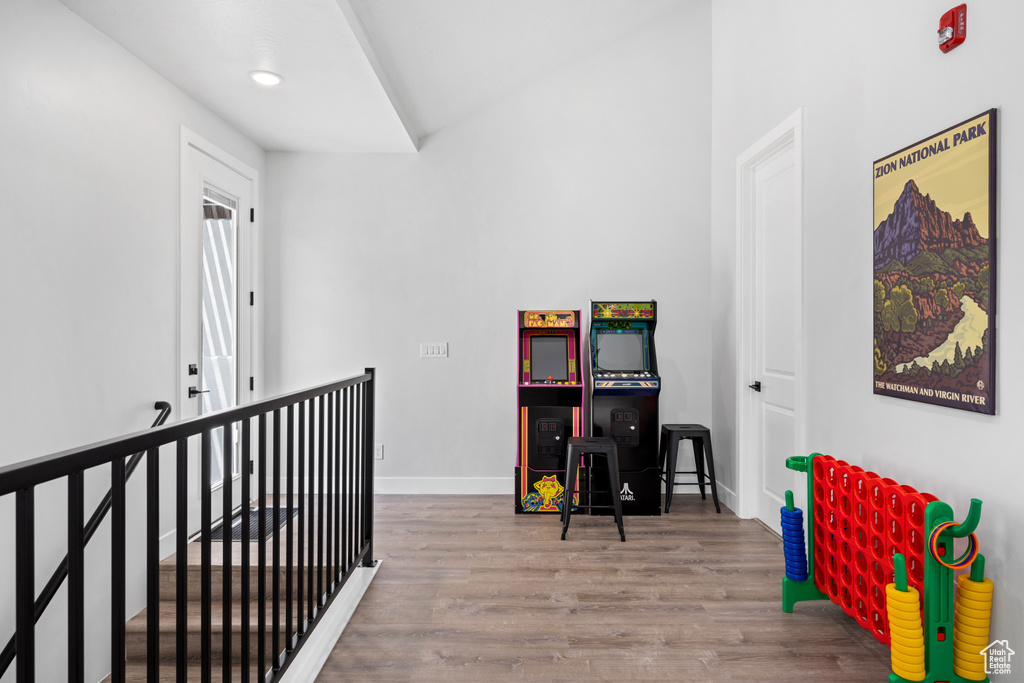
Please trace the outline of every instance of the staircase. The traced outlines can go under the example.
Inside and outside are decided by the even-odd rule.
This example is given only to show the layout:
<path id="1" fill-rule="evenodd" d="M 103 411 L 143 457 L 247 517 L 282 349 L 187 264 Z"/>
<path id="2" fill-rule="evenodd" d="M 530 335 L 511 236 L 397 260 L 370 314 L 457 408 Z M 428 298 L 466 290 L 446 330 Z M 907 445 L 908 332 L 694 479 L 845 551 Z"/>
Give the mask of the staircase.
<path id="1" fill-rule="evenodd" d="M 210 593 L 210 642 L 211 680 L 264 681 L 257 660 L 259 653 L 259 612 L 261 608 L 258 590 L 259 571 L 256 565 L 260 542 L 249 543 L 249 597 L 247 609 L 243 600 L 241 542 L 231 542 L 230 610 L 230 651 L 226 657 L 230 665 L 230 674 L 224 670 L 224 588 L 223 541 L 215 540 L 211 542 Z M 159 564 L 159 671 L 157 681 L 176 681 L 178 637 L 177 628 L 177 555 L 171 555 Z M 188 681 L 201 681 L 202 633 L 202 578 L 201 543 L 193 542 L 188 547 L 186 559 L 186 627 L 184 635 Z M 279 533 L 280 554 L 277 652 L 283 650 L 287 641 L 288 616 L 291 620 L 290 634 L 294 637 L 297 621 L 300 579 L 297 556 L 300 546 L 297 537 L 293 543 L 293 563 L 291 571 L 291 605 L 286 598 L 288 571 L 286 567 L 285 532 L 283 527 Z M 147 609 L 143 609 L 126 623 L 126 682 L 147 681 L 148 631 Z M 274 649 L 273 614 L 273 568 L 271 538 L 266 542 L 265 602 L 265 660 L 263 674 L 272 666 Z M 242 623 L 243 609 L 248 613 L 248 677 L 244 679 L 242 669 L 244 652 Z M 309 567 L 305 556 L 301 576 L 303 597 L 308 600 Z M 302 619 L 308 620 L 308 603 L 302 602 Z M 314 596 L 318 566 L 313 566 Z M 297 515 L 293 520 L 293 534 L 297 526 Z M 323 572 L 323 581 L 327 581 L 328 569 Z"/>

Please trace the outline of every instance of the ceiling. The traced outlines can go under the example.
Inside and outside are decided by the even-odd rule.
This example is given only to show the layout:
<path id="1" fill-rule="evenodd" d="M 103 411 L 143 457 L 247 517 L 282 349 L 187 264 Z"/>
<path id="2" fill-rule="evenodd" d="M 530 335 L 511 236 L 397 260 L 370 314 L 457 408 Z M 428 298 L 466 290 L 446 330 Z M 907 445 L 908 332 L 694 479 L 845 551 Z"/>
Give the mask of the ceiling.
<path id="1" fill-rule="evenodd" d="M 64 5 L 268 151 L 359 152 L 414 152 L 425 137 L 685 6 L 690 0 L 287 0 L 60 0 Z M 256 69 L 274 71 L 285 79 L 278 87 L 259 86 L 247 76 Z"/>

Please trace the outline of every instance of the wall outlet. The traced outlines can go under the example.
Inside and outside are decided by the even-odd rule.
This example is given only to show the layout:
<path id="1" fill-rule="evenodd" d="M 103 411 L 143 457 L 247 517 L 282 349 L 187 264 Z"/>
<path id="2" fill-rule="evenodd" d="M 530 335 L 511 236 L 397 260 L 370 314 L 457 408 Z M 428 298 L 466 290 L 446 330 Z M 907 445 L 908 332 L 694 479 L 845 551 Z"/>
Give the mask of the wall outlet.
<path id="1" fill-rule="evenodd" d="M 420 343 L 420 358 L 448 358 L 448 342 L 436 342 L 434 343 Z"/>
<path id="2" fill-rule="evenodd" d="M 374 460 L 384 460 L 384 448 L 383 444 L 375 444 L 374 449 Z"/>

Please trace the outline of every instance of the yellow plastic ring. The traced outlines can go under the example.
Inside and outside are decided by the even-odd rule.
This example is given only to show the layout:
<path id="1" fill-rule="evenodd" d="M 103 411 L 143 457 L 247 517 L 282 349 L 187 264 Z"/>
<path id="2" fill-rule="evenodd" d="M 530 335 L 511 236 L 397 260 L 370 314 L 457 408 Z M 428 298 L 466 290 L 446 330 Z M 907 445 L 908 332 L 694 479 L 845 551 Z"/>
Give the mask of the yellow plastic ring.
<path id="1" fill-rule="evenodd" d="M 967 600 L 974 603 L 977 605 L 981 605 L 987 607 L 992 607 L 992 596 L 983 594 L 979 595 L 975 593 L 969 593 L 965 591 L 960 591 L 956 593 L 956 601 Z"/>
<path id="2" fill-rule="evenodd" d="M 984 601 L 980 601 L 972 599 L 961 594 L 957 598 L 956 603 L 975 610 L 987 611 L 991 610 L 992 604 L 992 600 Z"/>
<path id="3" fill-rule="evenodd" d="M 987 635 L 975 635 L 959 633 L 954 633 L 954 644 L 958 643 L 963 646 L 962 648 L 969 652 L 973 651 L 979 654 L 989 643 Z"/>
<path id="4" fill-rule="evenodd" d="M 960 659 L 972 662 L 981 662 L 984 660 L 984 656 L 980 653 L 980 649 L 984 647 L 984 645 L 977 649 L 969 650 L 960 647 L 955 644 L 954 651 L 954 658 L 960 658 Z"/>
<path id="5" fill-rule="evenodd" d="M 890 650 L 893 652 L 898 652 L 902 654 L 915 656 L 920 653 L 924 654 L 924 640 L 923 635 L 905 637 L 901 634 L 897 633 L 895 638 L 890 638 Z"/>
<path id="6" fill-rule="evenodd" d="M 908 668 L 894 663 L 892 666 L 892 671 L 901 678 L 908 681 L 923 681 L 925 676 L 925 672 L 923 664 Z"/>
<path id="7" fill-rule="evenodd" d="M 990 620 L 991 615 L 989 610 L 980 610 L 965 606 L 959 605 L 955 609 L 955 614 L 966 616 L 973 619 Z"/>
<path id="8" fill-rule="evenodd" d="M 921 627 L 922 623 L 919 613 L 916 612 L 912 614 L 908 613 L 900 613 L 890 611 L 888 614 L 888 619 L 890 623 L 894 622 L 909 629 L 910 628 L 916 625 L 919 629 Z"/>
<path id="9" fill-rule="evenodd" d="M 907 662 L 898 660 L 894 658 L 891 662 L 891 666 L 894 672 L 899 673 L 900 670 L 916 672 L 924 672 L 924 661 L 923 657 L 920 661 Z M 899 674 L 904 678 L 908 678 L 911 680 L 922 680 L 911 678 L 905 674 Z"/>
<path id="10" fill-rule="evenodd" d="M 971 580 L 969 574 L 963 574 L 958 577 L 958 588 L 961 590 L 969 590 L 973 592 L 992 594 L 994 590 L 994 584 L 990 579 L 986 577 L 982 581 L 978 582 Z"/>
<path id="11" fill-rule="evenodd" d="M 896 602 L 890 601 L 886 603 L 886 611 L 893 612 L 903 612 L 909 614 L 921 614 L 921 604 L 917 602 L 908 603 L 906 602 Z"/>
<path id="12" fill-rule="evenodd" d="M 989 642 L 987 636 L 970 636 L 962 634 L 954 634 L 954 643 L 960 645 L 963 650 L 980 654 L 983 649 L 987 646 Z"/>
<path id="13" fill-rule="evenodd" d="M 919 599 L 919 591 L 914 587 L 909 585 L 906 591 L 902 591 L 897 588 L 895 583 L 890 583 L 886 585 L 886 591 L 887 597 L 894 597 L 904 601 L 916 600 Z"/>
<path id="14" fill-rule="evenodd" d="M 905 602 L 896 600 L 890 597 L 886 602 L 887 609 L 897 609 L 905 611 L 920 611 L 921 607 L 921 603 L 916 600 Z"/>
<path id="15" fill-rule="evenodd" d="M 953 656 L 954 660 L 959 660 L 964 665 L 979 665 L 984 663 L 984 657 L 980 655 L 973 655 L 960 650 L 955 650 Z"/>
<path id="16" fill-rule="evenodd" d="M 977 657 L 970 656 L 962 652 L 955 652 L 953 657 L 955 662 L 959 662 L 961 666 L 972 667 L 970 666 L 981 667 L 984 663 L 984 658 L 979 656 Z"/>
<path id="17" fill-rule="evenodd" d="M 960 667 L 956 661 L 954 661 L 954 673 L 963 678 L 968 680 L 979 681 L 989 680 L 983 671 L 983 667 L 978 666 L 974 667 L 970 670 Z"/>
<path id="18" fill-rule="evenodd" d="M 987 585 L 982 582 L 974 582 L 968 579 L 958 581 L 957 586 L 957 593 L 969 596 L 980 600 L 991 599 L 994 593 L 993 586 L 990 580 Z"/>
<path id="19" fill-rule="evenodd" d="M 895 660 L 900 660 L 907 664 L 924 660 L 925 653 L 923 645 L 917 648 L 905 649 L 901 647 L 895 647 L 891 645 L 891 657 Z"/>
<path id="20" fill-rule="evenodd" d="M 974 640 L 961 638 L 961 641 L 954 641 L 956 650 L 956 644 L 958 644 L 960 650 L 966 653 L 981 656 L 981 651 L 987 646 L 987 642 L 980 639 Z"/>
<path id="21" fill-rule="evenodd" d="M 909 644 L 916 644 L 923 641 L 923 630 L 920 625 L 908 628 L 890 624 L 889 630 L 891 639 L 899 639 Z"/>
<path id="22" fill-rule="evenodd" d="M 919 628 L 915 630 L 902 630 L 898 629 L 890 629 L 890 644 L 899 643 L 901 649 L 914 648 L 919 647 L 923 647 L 923 630 Z"/>
<path id="23" fill-rule="evenodd" d="M 956 595 L 979 601 L 992 601 L 994 593 L 991 591 L 977 591 L 965 586 L 969 586 L 970 582 L 962 582 L 958 585 Z"/>
<path id="24" fill-rule="evenodd" d="M 955 626 L 961 624 L 977 628 L 989 628 L 991 620 L 974 618 L 966 616 L 958 612 L 955 613 L 954 622 Z"/>
<path id="25" fill-rule="evenodd" d="M 977 627 L 957 622 L 954 623 L 954 637 L 957 635 L 987 639 L 989 634 L 989 628 L 987 625 L 983 627 Z"/>
<path id="26" fill-rule="evenodd" d="M 925 672 L 923 664 L 917 667 L 911 668 L 909 669 L 893 664 L 892 668 L 894 673 L 898 676 L 909 681 L 924 681 Z"/>
<path id="27" fill-rule="evenodd" d="M 923 628 L 921 622 L 898 622 L 890 619 L 889 625 L 890 629 L 890 632 L 897 632 L 903 634 L 919 634 L 923 633 Z"/>

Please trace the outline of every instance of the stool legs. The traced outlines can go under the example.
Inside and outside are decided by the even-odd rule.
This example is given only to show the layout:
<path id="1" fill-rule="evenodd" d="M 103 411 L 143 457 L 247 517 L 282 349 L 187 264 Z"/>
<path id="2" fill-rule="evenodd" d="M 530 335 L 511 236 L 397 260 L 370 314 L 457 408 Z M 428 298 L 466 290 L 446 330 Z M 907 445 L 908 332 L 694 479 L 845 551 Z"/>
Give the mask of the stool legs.
<path id="1" fill-rule="evenodd" d="M 678 453 L 679 438 L 673 436 L 662 441 L 667 443 L 667 460 L 665 472 L 666 474 L 666 495 L 664 512 L 668 514 L 672 499 L 674 490 L 674 483 Z"/>
<path id="2" fill-rule="evenodd" d="M 707 451 L 706 456 L 706 460 L 713 500 L 717 514 L 721 512 L 717 491 L 717 481 L 715 473 L 713 453 L 711 441 L 709 437 L 706 445 Z M 702 444 L 701 453 L 701 461 L 705 460 L 703 444 L 703 439 L 701 439 Z M 701 488 L 703 496 L 703 485 Z"/>
<path id="3" fill-rule="evenodd" d="M 578 469 L 580 462 L 581 454 L 571 449 L 567 458 L 567 465 L 565 477 L 565 488 L 563 496 L 562 512 L 561 516 L 562 524 L 561 540 L 565 540 L 566 534 L 570 519 L 574 492 L 576 488 Z"/>
<path id="4" fill-rule="evenodd" d="M 704 448 L 703 443 L 704 441 L 702 437 L 692 437 L 691 442 L 693 447 L 696 473 L 698 486 L 702 499 L 706 499 L 705 491 L 706 487 L 705 482 L 705 465 Z"/>
<path id="5" fill-rule="evenodd" d="M 614 517 L 619 531 L 621 541 L 625 542 L 620 492 L 621 488 L 620 478 L 618 468 L 609 466 L 608 470 L 610 494 L 612 499 Z"/>

